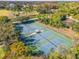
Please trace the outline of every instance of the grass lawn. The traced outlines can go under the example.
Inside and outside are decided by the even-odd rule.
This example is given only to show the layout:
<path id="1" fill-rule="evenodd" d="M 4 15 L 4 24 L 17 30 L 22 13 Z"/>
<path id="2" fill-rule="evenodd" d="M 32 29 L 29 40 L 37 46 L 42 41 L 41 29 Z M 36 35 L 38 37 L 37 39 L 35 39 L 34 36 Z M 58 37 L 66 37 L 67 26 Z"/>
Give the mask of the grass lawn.
<path id="1" fill-rule="evenodd" d="M 11 19 L 15 18 L 14 14 L 15 12 L 10 10 L 2 9 L 0 11 L 0 16 L 6 16 L 10 18 Z"/>
<path id="2" fill-rule="evenodd" d="M 8 16 L 12 14 L 12 11 L 3 9 L 1 10 L 0 11 L 0 16 Z"/>
<path id="3" fill-rule="evenodd" d="M 0 59 L 3 59 L 4 55 L 5 57 L 5 52 L 3 48 L 1 46 L 0 48 Z"/>

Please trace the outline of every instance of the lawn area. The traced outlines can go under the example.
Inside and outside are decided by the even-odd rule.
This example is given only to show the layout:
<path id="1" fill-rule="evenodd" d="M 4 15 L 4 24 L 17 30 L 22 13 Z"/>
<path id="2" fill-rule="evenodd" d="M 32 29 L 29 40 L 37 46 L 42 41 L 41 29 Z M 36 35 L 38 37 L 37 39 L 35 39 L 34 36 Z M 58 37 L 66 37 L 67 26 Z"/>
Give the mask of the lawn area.
<path id="1" fill-rule="evenodd" d="M 7 10 L 3 10 L 5 9 L 1 10 L 0 11 L 0 16 L 9 16 L 12 12 L 13 11 Z"/>
<path id="2" fill-rule="evenodd" d="M 0 12 L 0 16 L 6 16 L 10 18 L 11 19 L 15 18 L 14 17 L 14 15 L 13 11 L 4 9 L 1 9 Z"/>
<path id="3" fill-rule="evenodd" d="M 5 57 L 5 52 L 3 48 L 1 46 L 0 48 L 0 59 L 3 59 L 4 55 Z"/>

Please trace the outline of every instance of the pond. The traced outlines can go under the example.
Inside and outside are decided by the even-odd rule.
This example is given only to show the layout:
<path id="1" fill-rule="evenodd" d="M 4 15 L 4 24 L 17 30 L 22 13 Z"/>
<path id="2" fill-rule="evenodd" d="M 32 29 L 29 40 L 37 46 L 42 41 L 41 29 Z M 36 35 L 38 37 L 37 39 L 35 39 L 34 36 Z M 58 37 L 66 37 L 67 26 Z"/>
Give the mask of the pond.
<path id="1" fill-rule="evenodd" d="M 18 26 L 22 28 L 22 32 L 21 35 L 22 33 L 21 38 L 24 42 L 26 44 L 31 45 L 29 44 L 34 44 L 38 49 L 39 50 L 43 51 L 45 54 L 48 54 L 50 51 L 51 48 L 54 52 L 57 48 L 58 47 L 62 45 L 67 48 L 70 49 L 68 48 L 72 47 L 73 42 L 72 39 L 69 38 L 55 31 L 50 29 L 38 22 L 32 19 L 31 19 L 25 23 L 17 25 Z M 43 30 L 43 32 L 35 34 L 36 35 L 32 35 L 31 37 L 28 37 L 32 39 L 27 40 L 29 39 L 27 38 L 29 34 L 30 35 L 31 33 L 35 33 L 36 31 L 37 30 Z"/>

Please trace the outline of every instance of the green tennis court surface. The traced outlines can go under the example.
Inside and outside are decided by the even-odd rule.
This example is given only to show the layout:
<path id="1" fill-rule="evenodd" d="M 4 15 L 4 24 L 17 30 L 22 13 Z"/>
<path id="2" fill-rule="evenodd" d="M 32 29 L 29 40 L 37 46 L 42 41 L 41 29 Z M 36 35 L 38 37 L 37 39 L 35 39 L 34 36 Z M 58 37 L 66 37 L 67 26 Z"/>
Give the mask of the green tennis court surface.
<path id="1" fill-rule="evenodd" d="M 40 33 L 32 36 L 31 39 L 32 40 L 34 40 L 33 43 L 34 44 L 38 47 L 39 50 L 41 50 L 46 53 L 46 54 L 50 52 L 50 49 L 57 50 L 55 49 L 61 45 L 66 46 L 64 47 L 68 48 L 72 47 L 73 42 L 71 41 L 73 40 L 55 31 L 48 28 L 40 23 L 36 22 L 30 22 L 31 20 L 27 23 L 25 24 L 21 24 L 18 26 L 23 27 L 23 29 L 22 33 L 25 37 L 26 36 L 30 34 L 35 32 L 35 30 L 42 30 L 44 31 Z M 28 38 L 24 39 L 27 40 L 27 39 Z M 27 41 L 24 42 L 27 43 Z M 33 20 L 32 19 L 32 21 L 33 21 Z"/>

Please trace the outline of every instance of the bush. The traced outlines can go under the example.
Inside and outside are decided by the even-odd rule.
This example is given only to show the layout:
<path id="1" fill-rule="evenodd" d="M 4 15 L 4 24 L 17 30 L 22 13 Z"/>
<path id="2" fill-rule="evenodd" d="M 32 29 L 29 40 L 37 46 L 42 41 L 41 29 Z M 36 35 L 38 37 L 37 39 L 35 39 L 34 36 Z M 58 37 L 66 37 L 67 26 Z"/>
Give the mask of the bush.
<path id="1" fill-rule="evenodd" d="M 9 20 L 7 16 L 0 16 L 0 23 L 6 23 L 10 21 L 10 18 Z"/>
<path id="2" fill-rule="evenodd" d="M 23 16 L 18 16 L 13 20 L 18 21 L 19 21 L 23 22 L 29 19 L 29 17 Z"/>

